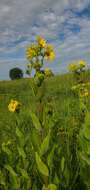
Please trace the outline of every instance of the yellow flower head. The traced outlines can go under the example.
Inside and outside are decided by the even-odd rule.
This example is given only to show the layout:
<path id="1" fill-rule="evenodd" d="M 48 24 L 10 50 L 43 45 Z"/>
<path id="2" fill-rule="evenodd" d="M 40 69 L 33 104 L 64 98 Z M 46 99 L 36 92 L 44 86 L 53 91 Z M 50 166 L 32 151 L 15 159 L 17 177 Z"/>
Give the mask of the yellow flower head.
<path id="1" fill-rule="evenodd" d="M 68 67 L 69 71 L 74 72 L 78 70 L 78 65 L 76 63 L 72 63 L 71 65 L 70 63 Z"/>
<path id="2" fill-rule="evenodd" d="M 46 51 L 50 52 L 53 51 L 54 48 L 53 47 L 51 44 L 47 44 L 46 47 Z"/>
<path id="3" fill-rule="evenodd" d="M 87 92 L 82 93 L 80 94 L 80 98 L 84 98 L 89 96 L 89 93 Z"/>
<path id="4" fill-rule="evenodd" d="M 90 94 L 87 88 L 84 88 L 83 91 L 80 92 L 80 97 L 82 98 L 89 97 L 90 95 Z"/>
<path id="5" fill-rule="evenodd" d="M 9 111 L 12 112 L 16 112 L 20 110 L 21 104 L 21 103 L 15 100 L 11 100 L 8 106 Z"/>
<path id="6" fill-rule="evenodd" d="M 85 97 L 89 96 L 89 92 L 85 92 L 84 95 Z"/>
<path id="7" fill-rule="evenodd" d="M 49 77 L 53 75 L 52 71 L 50 70 L 52 69 L 46 68 L 45 67 L 45 71 L 44 71 L 46 76 Z"/>
<path id="8" fill-rule="evenodd" d="M 46 46 L 46 41 L 43 37 L 39 36 L 37 36 L 37 42 L 40 47 L 45 48 Z"/>
<path id="9" fill-rule="evenodd" d="M 89 96 L 89 92 L 88 89 L 84 89 L 84 96 L 87 97 Z"/>
<path id="10" fill-rule="evenodd" d="M 86 61 L 82 60 L 80 60 L 79 63 L 80 68 L 82 68 L 86 66 L 87 65 Z"/>
<path id="11" fill-rule="evenodd" d="M 38 52 L 38 46 L 36 44 L 32 44 L 32 45 L 27 47 L 26 52 L 26 56 L 28 60 L 30 60 L 36 56 L 37 56 Z"/>
<path id="12" fill-rule="evenodd" d="M 45 57 L 48 61 L 49 60 L 53 61 L 55 58 L 55 53 L 53 49 L 53 46 L 48 44 L 46 47 L 45 52 Z"/>

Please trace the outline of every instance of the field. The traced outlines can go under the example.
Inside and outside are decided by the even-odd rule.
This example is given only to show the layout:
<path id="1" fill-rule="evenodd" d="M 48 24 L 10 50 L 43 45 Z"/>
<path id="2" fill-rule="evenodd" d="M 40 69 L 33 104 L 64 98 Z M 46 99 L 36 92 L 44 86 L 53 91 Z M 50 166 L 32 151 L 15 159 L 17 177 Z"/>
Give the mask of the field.
<path id="1" fill-rule="evenodd" d="M 28 118 L 28 109 L 33 109 L 36 107 L 36 103 L 37 103 L 34 99 L 32 91 L 30 84 L 30 80 L 32 79 L 20 79 L 22 80 L 10 81 L 0 82 L 0 98 L 1 102 L 0 111 L 0 130 L 0 141 L 4 140 L 9 137 L 7 136 L 9 135 L 14 136 L 14 123 L 13 125 L 14 119 L 14 114 L 11 114 L 8 110 L 8 105 L 11 99 L 16 99 L 23 103 L 21 116 L 25 111 Z M 54 106 L 57 114 L 59 114 L 60 120 L 60 125 L 61 127 L 65 126 L 66 128 L 66 123 L 69 125 L 71 124 L 66 122 L 71 122 L 69 121 L 71 117 L 78 117 L 79 113 L 77 98 L 73 97 L 73 95 L 71 91 L 71 87 L 73 84 L 74 83 L 72 75 L 70 77 L 67 73 L 66 75 L 58 76 L 56 76 L 45 81 L 45 90 L 44 99 L 46 99 L 49 97 L 53 98 L 54 102 Z M 26 108 L 27 106 L 27 110 L 26 112 Z"/>
<path id="2" fill-rule="evenodd" d="M 14 189 L 21 190 L 30 190 L 28 189 L 37 190 L 72 190 L 79 189 L 85 190 L 89 190 L 89 186 L 85 183 L 90 184 L 90 176 L 88 173 L 87 176 L 88 182 L 86 182 L 86 177 L 83 182 L 84 177 L 80 176 L 80 169 L 78 153 L 78 138 L 79 132 L 84 122 L 84 117 L 80 107 L 80 101 L 77 95 L 72 92 L 71 87 L 75 85 L 76 83 L 75 79 L 72 74 L 67 74 L 55 76 L 50 78 L 46 78 L 42 86 L 38 88 L 38 95 L 35 97 L 33 93 L 32 86 L 32 79 L 30 78 L 11 81 L 1 81 L 0 84 L 0 156 L 0 167 L 2 172 L 0 174 L 1 183 L 0 188 L 2 190 Z M 33 140 L 33 125 L 38 125 L 38 121 L 34 124 L 31 112 L 36 114 L 38 119 L 42 125 L 42 105 L 46 106 L 48 104 L 50 109 L 48 113 L 50 117 L 48 121 L 54 121 L 50 123 L 52 134 L 51 145 L 46 145 L 49 143 L 44 144 L 43 148 L 45 152 L 41 154 L 41 157 L 44 162 L 49 168 L 49 178 L 44 164 L 42 164 L 40 158 L 36 157 L 36 163 L 32 163 L 35 156 L 33 153 L 31 142 L 31 140 L 34 148 L 35 148 L 34 152 L 37 153 L 38 149 L 37 145 L 38 143 L 37 132 L 34 133 L 36 135 L 34 140 Z M 28 137 L 27 140 L 27 145 L 21 147 L 23 148 L 23 153 L 19 151 L 19 155 L 15 162 L 15 155 L 17 155 L 17 144 L 21 146 L 19 141 L 20 135 L 19 134 L 17 139 L 16 134 L 16 129 L 18 125 L 20 131 L 24 138 Z M 8 105 L 11 100 L 12 99 L 18 100 L 22 104 L 20 114 L 11 113 L 8 109 Z M 50 166 L 46 158 L 48 154 L 50 156 L 50 148 L 46 147 L 48 146 L 52 147 L 52 144 L 56 146 L 56 149 L 53 156 L 53 165 L 50 159 Z M 84 73 L 83 78 L 84 83 L 89 82 L 90 80 L 90 72 L 89 70 Z M 27 159 L 31 164 L 31 168 L 30 165 L 26 169 L 24 164 L 27 164 Z M 48 135 L 49 131 L 46 126 L 45 132 L 45 136 Z M 12 152 L 13 162 L 9 158 L 11 152 Z M 87 105 L 89 111 L 90 103 L 89 98 Z M 18 178 L 22 175 L 23 180 L 20 178 L 18 183 L 17 177 Z M 18 162 L 22 162 L 22 167 L 18 163 Z M 9 140 L 11 145 L 6 144 Z M 21 169 L 23 170 L 23 174 L 20 174 Z M 20 169 L 18 173 L 17 164 Z M 90 168 L 90 158 L 88 162 Z M 8 180 L 6 180 L 6 175 L 8 175 Z M 4 148 L 1 147 L 4 142 Z M 24 151 L 27 156 L 24 157 Z M 17 172 L 19 177 L 15 176 Z M 52 117 L 52 109 L 54 113 Z M 43 168 L 39 168 L 41 164 Z M 42 138 L 44 140 L 44 134 Z M 4 164 L 6 166 L 4 169 Z M 55 168 L 55 173 L 53 172 Z M 37 142 L 33 142 L 35 140 Z M 30 185 L 28 181 L 30 181 Z M 85 172 L 85 170 L 82 171 Z"/>

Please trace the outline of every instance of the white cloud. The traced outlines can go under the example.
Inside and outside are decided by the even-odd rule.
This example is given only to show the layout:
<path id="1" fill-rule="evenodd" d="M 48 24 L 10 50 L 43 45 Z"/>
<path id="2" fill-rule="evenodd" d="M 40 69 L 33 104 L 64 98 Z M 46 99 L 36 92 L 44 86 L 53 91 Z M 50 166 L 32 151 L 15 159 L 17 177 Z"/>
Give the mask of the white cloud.
<path id="1" fill-rule="evenodd" d="M 51 40 L 52 42 L 55 46 L 55 50 L 57 55 L 57 59 L 56 62 L 57 62 L 59 58 L 63 63 L 67 64 L 70 58 L 70 60 L 77 58 L 86 58 L 88 61 L 90 57 L 89 53 L 90 51 L 90 20 L 86 17 L 79 18 L 77 15 L 77 17 L 73 14 L 73 10 L 81 11 L 85 8 L 90 4 L 90 0 L 32 0 L 0 0 L 0 54 L 1 58 L 8 57 L 12 59 L 12 54 L 17 56 L 18 51 L 25 49 L 26 45 L 34 39 L 35 35 L 39 34 L 44 36 L 47 39 Z M 71 25 L 72 29 L 75 24 L 79 26 L 80 28 L 80 32 L 76 34 L 69 29 Z M 61 38 L 60 34 L 65 36 L 65 40 L 62 41 Z M 24 59 L 24 53 L 21 58 Z M 63 66 L 61 66 L 63 71 Z M 4 58 L 5 64 L 6 62 Z M 16 61 L 17 63 L 17 58 Z"/>

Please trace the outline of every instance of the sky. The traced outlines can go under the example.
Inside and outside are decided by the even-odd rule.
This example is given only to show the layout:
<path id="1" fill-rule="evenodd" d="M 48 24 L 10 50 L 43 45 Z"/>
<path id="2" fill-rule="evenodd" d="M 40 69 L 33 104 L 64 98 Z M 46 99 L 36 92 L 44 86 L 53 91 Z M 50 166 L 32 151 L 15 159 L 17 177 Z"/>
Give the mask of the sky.
<path id="1" fill-rule="evenodd" d="M 25 56 L 25 52 L 26 46 L 34 41 L 36 36 L 39 35 L 43 36 L 47 41 L 53 44 L 56 54 L 56 58 L 54 62 L 49 64 L 49 65 L 55 73 L 62 73 L 67 71 L 67 65 L 71 62 L 75 60 L 83 59 L 87 61 L 89 67 L 90 61 L 90 0 L 0 0 L 0 80 L 5 80 L 9 79 L 9 70 L 12 68 L 17 67 L 21 68 L 25 72 L 27 61 Z"/>

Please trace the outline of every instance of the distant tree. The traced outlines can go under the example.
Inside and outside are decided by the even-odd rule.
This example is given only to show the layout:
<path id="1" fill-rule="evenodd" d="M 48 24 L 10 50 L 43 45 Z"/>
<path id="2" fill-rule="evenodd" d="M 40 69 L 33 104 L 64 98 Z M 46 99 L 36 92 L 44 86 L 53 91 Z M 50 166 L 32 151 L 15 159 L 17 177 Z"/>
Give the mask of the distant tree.
<path id="1" fill-rule="evenodd" d="M 23 71 L 19 68 L 14 68 L 9 71 L 9 76 L 11 80 L 23 78 Z"/>

